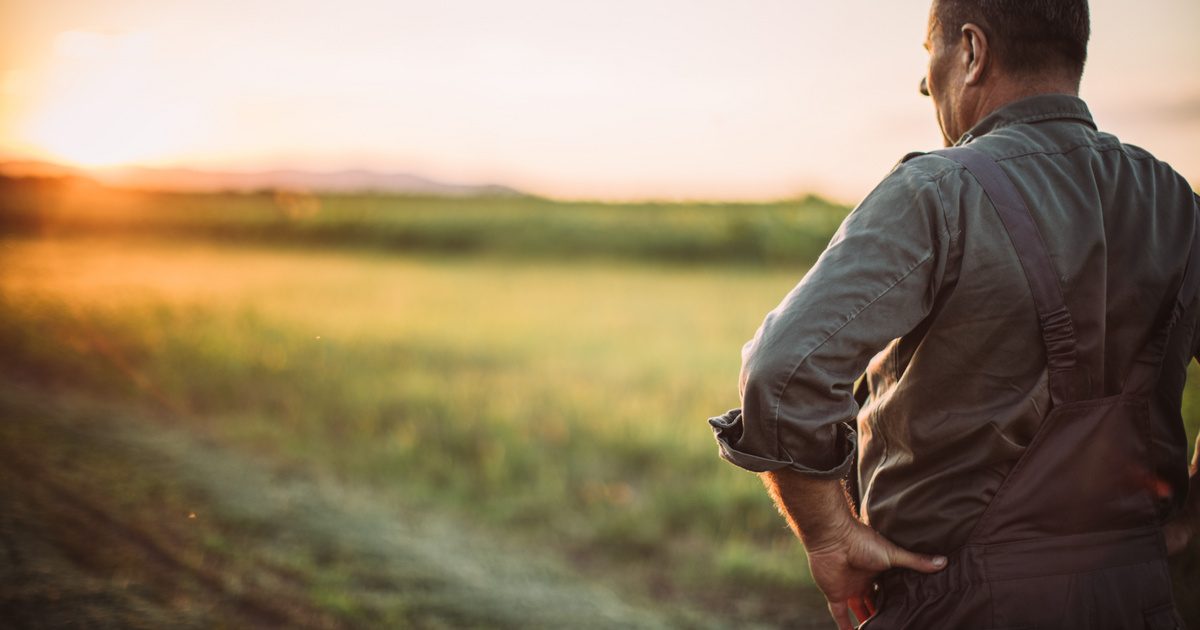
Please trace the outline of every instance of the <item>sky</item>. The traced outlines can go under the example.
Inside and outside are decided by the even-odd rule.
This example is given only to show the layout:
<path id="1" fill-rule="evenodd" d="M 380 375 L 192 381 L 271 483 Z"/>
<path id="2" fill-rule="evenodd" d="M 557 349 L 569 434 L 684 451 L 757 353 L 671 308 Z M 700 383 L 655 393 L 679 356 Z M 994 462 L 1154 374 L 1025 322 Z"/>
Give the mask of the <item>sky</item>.
<path id="1" fill-rule="evenodd" d="M 502 183 L 541 195 L 580 199 L 775 199 L 814 192 L 852 203 L 862 198 L 908 151 L 938 148 L 940 138 L 930 101 L 916 92 L 927 61 L 923 43 L 929 7 L 927 0 L 505 0 L 346 0 L 338 3 L 308 0 L 0 0 L 0 158 L 34 158 L 82 166 L 137 164 L 227 170 L 364 168 L 408 172 L 460 183 Z M 1196 183 L 1200 178 L 1200 2 L 1194 0 L 1092 0 L 1093 36 L 1082 92 L 1101 128 L 1156 153 Z"/>

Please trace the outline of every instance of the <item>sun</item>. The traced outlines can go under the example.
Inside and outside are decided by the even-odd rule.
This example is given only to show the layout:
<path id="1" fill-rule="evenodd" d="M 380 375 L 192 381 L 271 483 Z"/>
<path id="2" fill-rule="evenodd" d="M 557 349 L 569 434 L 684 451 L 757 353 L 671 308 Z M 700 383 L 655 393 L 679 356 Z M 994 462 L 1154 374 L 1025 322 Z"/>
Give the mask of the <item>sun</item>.
<path id="1" fill-rule="evenodd" d="M 115 34 L 69 31 L 56 37 L 56 54 L 39 100 L 22 126 L 26 140 L 57 160 L 84 167 L 112 166 L 167 157 L 177 150 L 184 139 L 195 133 L 195 122 L 186 100 L 171 90 L 174 83 L 155 62 L 155 56 L 146 39 L 135 34 Z"/>
<path id="2" fill-rule="evenodd" d="M 39 114 L 31 124 L 28 135 L 34 144 L 60 161 L 83 167 L 113 166 L 152 159 L 171 152 L 171 130 L 152 120 L 136 118 L 139 113 L 150 114 L 154 112 L 138 112 L 136 106 L 117 103 L 107 107 L 100 106 L 94 98 L 66 101 Z"/>

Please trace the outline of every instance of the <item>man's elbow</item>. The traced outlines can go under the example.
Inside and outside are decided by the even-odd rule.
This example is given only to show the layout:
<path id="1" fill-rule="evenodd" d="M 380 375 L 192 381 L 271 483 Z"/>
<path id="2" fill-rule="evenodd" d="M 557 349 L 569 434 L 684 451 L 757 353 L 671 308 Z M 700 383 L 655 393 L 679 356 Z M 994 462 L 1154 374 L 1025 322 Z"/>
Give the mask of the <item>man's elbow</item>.
<path id="1" fill-rule="evenodd" d="M 741 401 L 744 414 L 756 419 L 761 418 L 778 409 L 778 399 L 782 389 L 782 380 L 788 377 L 782 372 L 783 366 L 766 358 L 755 355 L 744 364 L 741 377 Z"/>

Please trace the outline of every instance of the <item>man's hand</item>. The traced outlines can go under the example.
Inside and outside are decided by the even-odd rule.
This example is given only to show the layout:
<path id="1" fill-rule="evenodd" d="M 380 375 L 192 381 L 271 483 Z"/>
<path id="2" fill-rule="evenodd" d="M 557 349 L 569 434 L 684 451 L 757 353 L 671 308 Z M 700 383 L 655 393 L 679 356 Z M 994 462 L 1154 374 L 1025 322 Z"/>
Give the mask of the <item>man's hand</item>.
<path id="1" fill-rule="evenodd" d="M 1194 526 L 1185 518 L 1177 518 L 1170 521 L 1163 527 L 1163 531 L 1166 543 L 1168 555 L 1174 555 L 1180 553 L 1186 549 L 1194 534 Z"/>
<path id="2" fill-rule="evenodd" d="M 851 610 L 860 622 L 875 614 L 875 603 L 874 580 L 879 573 L 888 569 L 902 567 L 926 573 L 937 572 L 946 566 L 946 558 L 922 555 L 905 550 L 893 544 L 867 525 L 855 520 L 835 539 L 819 546 L 814 545 L 807 550 L 811 572 L 815 582 L 827 599 L 829 609 L 840 630 L 851 630 L 854 626 L 848 614 Z"/>
<path id="3" fill-rule="evenodd" d="M 853 611 L 861 622 L 875 613 L 874 579 L 880 572 L 893 568 L 907 568 L 929 573 L 941 570 L 946 565 L 946 558 L 916 554 L 896 546 L 870 527 L 856 519 L 841 481 L 812 479 L 788 469 L 762 473 L 762 478 L 777 506 L 806 548 L 814 581 L 826 597 L 829 609 L 840 630 L 849 630 L 853 628 L 849 613 Z"/>
<path id="4" fill-rule="evenodd" d="M 1198 436 L 1189 472 L 1189 487 L 1183 508 L 1175 517 L 1164 525 L 1163 529 L 1168 555 L 1175 555 L 1185 550 L 1193 538 L 1200 533 L 1200 438 Z M 1200 355 L 1196 360 L 1200 361 Z"/>

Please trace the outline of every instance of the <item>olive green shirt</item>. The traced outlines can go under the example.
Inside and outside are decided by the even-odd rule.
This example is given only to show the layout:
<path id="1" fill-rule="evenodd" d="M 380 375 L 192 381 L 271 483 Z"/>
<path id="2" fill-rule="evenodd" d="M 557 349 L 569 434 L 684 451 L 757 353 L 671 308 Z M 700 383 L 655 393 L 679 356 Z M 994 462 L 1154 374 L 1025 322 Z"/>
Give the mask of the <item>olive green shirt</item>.
<path id="1" fill-rule="evenodd" d="M 846 219 L 819 259 L 743 348 L 742 407 L 710 420 L 723 458 L 752 472 L 790 468 L 821 479 L 857 475 L 863 517 L 897 544 L 924 552 L 949 552 L 961 545 L 1050 410 L 1045 352 L 1029 287 L 1003 224 L 975 178 L 957 163 L 937 155 L 913 154 L 900 163 Z M 1029 206 L 1059 276 L 1079 337 L 1078 355 L 1093 399 L 1119 392 L 1134 359 L 1165 317 L 1181 282 L 1200 208 L 1189 182 L 1147 152 L 1097 130 L 1084 102 L 1072 96 L 1042 95 L 1011 103 L 987 116 L 959 141 L 991 156 L 1012 179 Z M 1184 499 L 1187 483 L 1186 440 L 1179 411 L 1187 364 L 1197 352 L 1195 304 L 1174 335 L 1152 407 L 1153 458 L 1165 516 Z M 853 384 L 865 371 L 870 399 L 861 409 L 852 394 Z"/>

